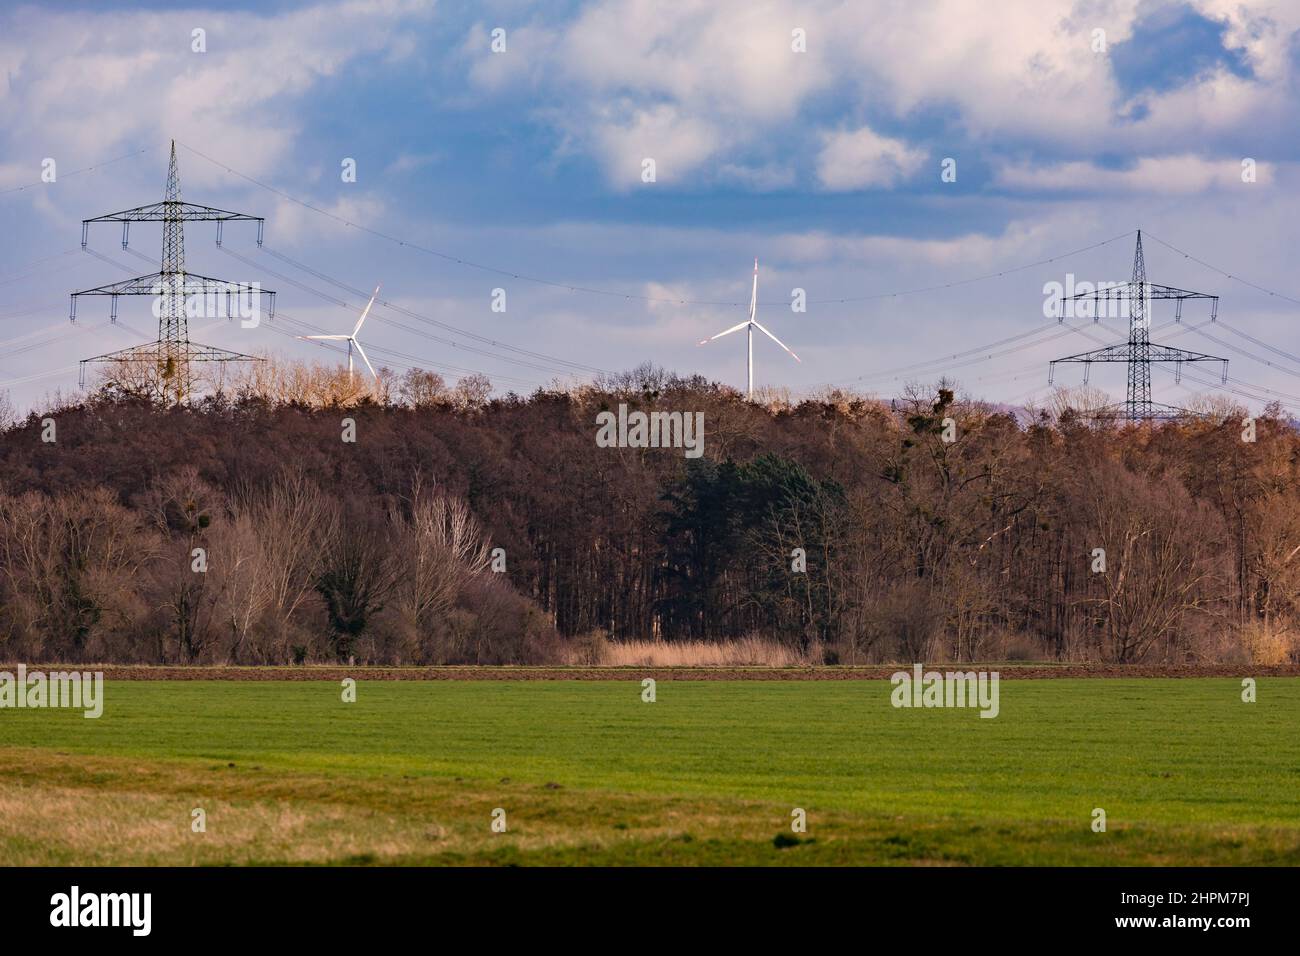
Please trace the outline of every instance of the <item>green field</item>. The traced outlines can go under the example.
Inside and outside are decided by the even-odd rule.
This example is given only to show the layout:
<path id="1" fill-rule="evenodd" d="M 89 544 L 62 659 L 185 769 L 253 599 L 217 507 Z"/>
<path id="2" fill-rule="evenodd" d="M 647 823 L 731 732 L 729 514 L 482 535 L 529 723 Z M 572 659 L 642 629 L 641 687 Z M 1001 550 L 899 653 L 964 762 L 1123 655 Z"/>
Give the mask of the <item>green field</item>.
<path id="1" fill-rule="evenodd" d="M 1223 679 L 1003 680 L 1000 717 L 980 720 L 975 710 L 893 709 L 887 681 L 660 681 L 655 703 L 642 703 L 640 681 L 381 681 L 360 683 L 357 703 L 342 703 L 339 685 L 327 682 L 111 681 L 99 721 L 66 710 L 0 710 L 0 864 L 380 863 L 615 864 L 1300 864 L 1300 679 L 1260 679 L 1258 703 L 1242 703 L 1239 681 Z M 807 811 L 807 833 L 791 834 L 792 809 Z M 1097 806 L 1108 814 L 1107 833 L 1090 829 Z M 193 808 L 206 812 L 206 833 L 191 832 Z M 495 807 L 506 811 L 506 833 L 490 828 Z"/>

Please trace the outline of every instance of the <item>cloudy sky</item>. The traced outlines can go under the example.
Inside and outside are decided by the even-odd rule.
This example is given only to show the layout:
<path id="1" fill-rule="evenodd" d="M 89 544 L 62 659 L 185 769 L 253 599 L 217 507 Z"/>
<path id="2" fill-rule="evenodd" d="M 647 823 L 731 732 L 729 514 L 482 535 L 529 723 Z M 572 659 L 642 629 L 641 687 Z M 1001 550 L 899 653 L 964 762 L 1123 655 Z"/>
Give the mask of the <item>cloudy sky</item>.
<path id="1" fill-rule="evenodd" d="M 148 299 L 122 300 L 116 326 L 104 300 L 82 299 L 75 327 L 68 322 L 68 293 L 158 269 L 159 226 L 137 225 L 124 252 L 117 225 L 91 226 L 89 253 L 80 249 L 81 220 L 162 199 L 170 140 L 176 139 L 184 199 L 267 217 L 263 250 L 250 226 L 230 225 L 218 250 L 213 223 L 192 223 L 185 233 L 191 271 L 275 288 L 282 319 L 250 330 L 218 319 L 191 323 L 193 340 L 245 352 L 275 350 L 307 360 L 335 357 L 291 336 L 309 327 L 347 332 L 370 289 L 382 280 L 384 301 L 361 337 L 376 364 L 488 375 L 502 392 L 647 362 L 744 386 L 744 337 L 695 343 L 745 318 L 754 256 L 760 260 L 759 319 L 802 357 L 797 365 L 771 342 L 755 340 L 757 382 L 804 392 L 831 383 L 885 395 L 946 373 L 977 397 L 1020 403 L 1045 395 L 1048 361 L 1123 337 L 1124 319 L 1062 327 L 1044 314 L 1045 283 L 1124 281 L 1131 271 L 1134 229 L 1142 228 L 1150 280 L 1220 295 L 1223 327 L 1192 330 L 1209 312 L 1189 303 L 1182 325 L 1156 331 L 1153 339 L 1230 358 L 1231 385 L 1250 406 L 1300 392 L 1300 305 L 1293 236 L 1300 217 L 1300 4 L 1292 0 L 841 0 L 601 0 L 545 3 L 364 0 L 195 6 L 106 0 L 48 8 L 0 4 L 0 384 L 21 408 L 77 386 L 77 360 L 155 337 Z M 1206 385 L 1156 372 L 1156 400 L 1177 404 Z M 1092 383 L 1122 394 L 1123 367 L 1094 370 Z M 804 289 L 807 311 L 792 310 L 794 289 Z M 505 289 L 505 312 L 493 311 L 494 289 Z M 1155 327 L 1174 318 L 1157 303 Z M 1217 383 L 1217 369 L 1190 373 Z"/>

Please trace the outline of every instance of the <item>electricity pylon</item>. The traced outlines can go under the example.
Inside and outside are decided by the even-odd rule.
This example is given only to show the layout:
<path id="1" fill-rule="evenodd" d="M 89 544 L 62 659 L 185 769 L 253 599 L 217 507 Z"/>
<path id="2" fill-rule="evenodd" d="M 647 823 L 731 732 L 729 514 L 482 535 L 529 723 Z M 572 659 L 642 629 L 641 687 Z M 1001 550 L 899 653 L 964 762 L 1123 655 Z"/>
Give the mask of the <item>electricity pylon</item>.
<path id="1" fill-rule="evenodd" d="M 264 218 L 181 201 L 175 142 L 172 142 L 165 200 L 159 202 L 82 221 L 82 248 L 86 246 L 90 222 L 123 222 L 122 247 L 127 249 L 131 222 L 159 221 L 163 223 L 163 246 L 160 272 L 73 293 L 69 320 L 75 322 L 77 297 L 89 295 L 111 296 L 110 321 L 116 322 L 118 296 L 155 296 L 159 324 L 157 341 L 82 360 L 80 380 L 84 387 L 86 363 L 112 363 L 122 366 L 142 363 L 158 375 L 159 391 L 179 404 L 190 397 L 193 385 L 190 368 L 191 362 L 222 362 L 261 361 L 253 356 L 189 342 L 186 304 L 197 299 L 205 305 L 226 296 L 225 314 L 230 317 L 230 296 L 269 295 L 269 320 L 274 318 L 274 293 L 255 284 L 228 282 L 186 272 L 183 225 L 187 221 L 217 221 L 217 246 L 221 241 L 224 222 L 247 221 L 258 223 L 257 245 L 262 245 Z"/>
<path id="2" fill-rule="evenodd" d="M 1065 316 L 1064 302 L 1092 299 L 1094 323 L 1100 320 L 1100 302 L 1128 302 L 1130 323 L 1128 342 L 1053 360 L 1049 366 L 1049 385 L 1054 379 L 1055 366 L 1060 363 L 1081 363 L 1085 365 L 1084 380 L 1086 384 L 1091 363 L 1128 363 L 1126 401 L 1101 410 L 1100 414 L 1117 414 L 1132 422 L 1180 417 L 1188 412 L 1178 407 L 1153 402 L 1151 396 L 1151 362 L 1175 364 L 1175 379 L 1180 382 L 1182 363 L 1221 362 L 1223 382 L 1227 381 L 1227 359 L 1149 342 L 1152 300 L 1176 300 L 1175 322 L 1181 322 L 1183 302 L 1189 299 L 1205 299 L 1211 302 L 1210 322 L 1217 320 L 1218 296 L 1147 282 L 1140 230 L 1138 230 L 1131 282 L 1109 285 L 1061 299 L 1061 314 L 1057 320 L 1063 323 Z"/>

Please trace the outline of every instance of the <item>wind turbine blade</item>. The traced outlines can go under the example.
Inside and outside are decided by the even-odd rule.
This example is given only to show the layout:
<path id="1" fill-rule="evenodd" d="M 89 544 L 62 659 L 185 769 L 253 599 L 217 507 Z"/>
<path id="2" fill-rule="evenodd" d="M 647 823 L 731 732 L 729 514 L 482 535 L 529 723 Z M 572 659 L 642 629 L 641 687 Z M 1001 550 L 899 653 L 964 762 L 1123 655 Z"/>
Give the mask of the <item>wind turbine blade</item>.
<path id="1" fill-rule="evenodd" d="M 751 321 L 755 320 L 756 314 L 756 295 L 758 272 L 758 259 L 755 258 L 754 263 L 753 282 L 749 315 Z"/>
<path id="2" fill-rule="evenodd" d="M 731 333 L 744 329 L 749 323 L 749 319 L 732 327 L 709 338 L 702 340 L 697 344 L 704 345 L 711 341 L 715 340 Z"/>
<path id="3" fill-rule="evenodd" d="M 360 317 L 352 334 L 353 338 L 357 335 L 379 293 L 382 283 L 377 286 L 375 291 L 372 295 L 368 304 Z"/>
<path id="4" fill-rule="evenodd" d="M 349 337 L 345 335 L 311 335 L 309 336 L 297 336 L 301 339 L 312 340 L 347 340 Z"/>
<path id="5" fill-rule="evenodd" d="M 798 356 L 782 342 L 772 333 L 755 320 L 753 324 L 763 332 L 794 358 L 798 362 L 802 363 Z"/>
<path id="6" fill-rule="evenodd" d="M 378 381 L 378 377 L 377 374 L 373 368 L 359 342 L 354 339 L 351 341 L 355 346 L 357 351 L 360 355 L 374 378 Z"/>

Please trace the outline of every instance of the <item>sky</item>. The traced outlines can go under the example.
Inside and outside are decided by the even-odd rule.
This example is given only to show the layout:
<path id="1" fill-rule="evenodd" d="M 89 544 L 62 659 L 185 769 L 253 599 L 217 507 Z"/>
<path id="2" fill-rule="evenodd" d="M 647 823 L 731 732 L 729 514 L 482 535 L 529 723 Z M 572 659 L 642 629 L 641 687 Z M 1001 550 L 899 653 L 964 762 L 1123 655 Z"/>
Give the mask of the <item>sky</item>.
<path id="1" fill-rule="evenodd" d="M 348 332 L 376 284 L 383 292 L 360 338 L 375 365 L 488 376 L 502 394 L 650 363 L 744 387 L 744 335 L 696 344 L 746 318 L 755 256 L 759 259 L 758 319 L 800 356 L 799 364 L 762 336 L 755 339 L 755 383 L 806 395 L 833 384 L 884 396 L 947 375 L 973 396 L 1016 405 L 1048 395 L 1048 361 L 1125 339 L 1126 319 L 1058 321 L 1044 311 L 1049 283 L 1126 282 L 1140 228 L 1149 280 L 1220 296 L 1217 329 L 1204 302 L 1188 302 L 1180 326 L 1167 303 L 1155 303 L 1153 340 L 1229 358 L 1232 396 L 1255 410 L 1271 397 L 1300 410 L 1300 283 L 1292 251 L 1300 209 L 1300 2 L 1296 0 L 719 0 L 546 2 L 375 0 L 188 5 L 102 1 L 44 6 L 0 2 L 0 382 L 20 411 L 78 389 L 78 360 L 154 339 L 158 329 L 147 298 L 121 299 L 115 324 L 104 299 L 83 298 L 69 323 L 69 293 L 159 270 L 160 225 L 136 224 L 125 252 L 117 224 L 92 224 L 82 251 L 81 220 L 163 199 L 170 141 L 176 140 L 183 199 L 266 218 L 264 247 L 250 224 L 229 224 L 220 250 L 210 221 L 186 225 L 188 269 L 277 291 L 277 319 L 250 329 L 224 319 L 191 321 L 192 340 L 237 351 L 333 362 L 339 357 L 293 335 Z M 1218 366 L 1154 372 L 1155 400 L 1176 405 L 1219 387 Z M 1092 367 L 1090 383 L 1123 398 L 1124 367 Z M 1060 366 L 1057 384 L 1079 384 L 1082 366 Z"/>

